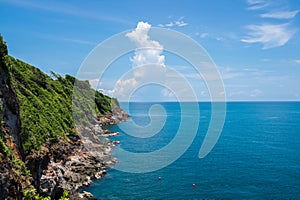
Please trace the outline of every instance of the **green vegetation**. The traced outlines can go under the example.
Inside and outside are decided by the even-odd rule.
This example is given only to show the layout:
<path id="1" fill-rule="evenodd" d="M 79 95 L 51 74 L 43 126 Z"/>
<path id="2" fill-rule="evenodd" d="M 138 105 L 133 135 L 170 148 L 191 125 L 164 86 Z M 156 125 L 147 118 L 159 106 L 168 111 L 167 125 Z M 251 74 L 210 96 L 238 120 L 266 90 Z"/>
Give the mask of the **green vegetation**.
<path id="1" fill-rule="evenodd" d="M 37 193 L 35 188 L 30 188 L 32 189 L 25 190 L 23 193 L 24 196 L 24 200 L 51 200 L 51 198 L 49 197 L 42 197 L 38 194 Z M 58 200 L 69 200 L 68 195 L 68 191 L 65 190 L 63 193 L 63 196 Z"/>
<path id="2" fill-rule="evenodd" d="M 5 143 L 0 136 L 0 153 L 1 153 L 5 156 L 9 158 L 12 158 L 13 154 L 12 151 Z"/>
<path id="3" fill-rule="evenodd" d="M 112 111 L 112 107 L 119 107 L 118 101 L 92 89 L 88 81 L 84 81 L 78 80 L 74 77 L 67 75 L 63 77 L 51 71 L 51 76 L 47 75 L 37 68 L 8 55 L 7 47 L 0 34 L 0 66 L 1 71 L 0 76 L 8 82 L 0 86 L 4 88 L 11 84 L 15 90 L 18 99 L 11 98 L 12 104 L 19 100 L 20 108 L 21 127 L 20 138 L 22 148 L 25 152 L 25 156 L 40 148 L 44 144 L 50 145 L 64 140 L 68 134 L 76 135 L 75 122 L 76 119 L 76 125 L 89 125 L 95 118 L 95 114 L 104 114 Z M 0 91 L 0 158 L 5 160 L 14 175 L 25 178 L 26 185 L 30 188 L 23 191 L 23 199 L 46 200 L 50 200 L 50 197 L 41 197 L 26 177 L 30 177 L 31 175 L 24 162 L 16 157 L 11 148 L 7 145 L 6 140 L 10 136 L 5 133 L 4 127 L 2 127 L 3 107 L 9 105 L 2 102 L 3 97 Z M 64 200 L 68 200 L 68 191 L 64 191 L 63 196 L 59 199 Z"/>
<path id="4" fill-rule="evenodd" d="M 29 170 L 27 170 L 27 169 L 24 162 L 22 160 L 14 158 L 13 161 L 13 162 L 15 169 L 17 169 L 18 172 L 22 173 L 22 175 L 26 176 L 26 175 L 30 176 L 31 175 Z"/>
<path id="5" fill-rule="evenodd" d="M 8 53 L 7 45 L 6 44 L 3 40 L 3 38 L 0 34 L 0 55 L 7 55 Z"/>
<path id="6" fill-rule="evenodd" d="M 20 112 L 22 124 L 21 141 L 22 141 L 23 149 L 28 152 L 39 147 L 45 142 L 52 143 L 56 143 L 60 139 L 65 138 L 66 134 L 75 134 L 74 127 L 73 110 L 76 111 L 76 117 L 84 124 L 92 118 L 98 113 L 102 113 L 103 114 L 111 110 L 112 99 L 92 89 L 88 81 L 80 81 L 69 75 L 63 77 L 52 72 L 52 78 L 38 69 L 10 56 L 7 56 L 5 62 L 11 75 L 12 82 L 16 90 L 20 103 Z M 74 84 L 76 85 L 77 98 L 74 99 L 75 103 L 72 107 L 72 99 Z M 113 98 L 113 105 L 118 105 L 117 101 Z"/>

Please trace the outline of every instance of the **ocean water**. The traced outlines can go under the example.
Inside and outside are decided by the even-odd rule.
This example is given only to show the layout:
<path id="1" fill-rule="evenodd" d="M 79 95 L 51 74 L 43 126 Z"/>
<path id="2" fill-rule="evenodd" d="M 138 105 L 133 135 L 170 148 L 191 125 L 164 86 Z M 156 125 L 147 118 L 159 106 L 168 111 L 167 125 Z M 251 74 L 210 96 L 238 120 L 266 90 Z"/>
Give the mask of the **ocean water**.
<path id="1" fill-rule="evenodd" d="M 219 199 L 300 199 L 300 102 L 228 102 L 227 106 L 226 119 L 222 133 L 215 147 L 205 158 L 199 159 L 198 153 L 209 125 L 211 112 L 211 103 L 199 103 L 200 115 L 199 127 L 195 138 L 184 154 L 172 164 L 157 171 L 145 173 L 129 173 L 110 168 L 107 175 L 102 179 L 97 181 L 85 190 L 90 192 L 99 199 Z M 165 108 L 165 115 L 156 115 L 153 120 L 159 120 L 166 116 L 166 122 L 161 130 L 151 138 L 139 138 L 128 135 L 121 128 L 127 128 L 127 133 L 132 127 L 130 122 L 126 122 L 118 126 L 109 127 L 113 131 L 119 131 L 120 135 L 110 139 L 121 141 L 119 148 L 132 152 L 151 152 L 159 149 L 170 143 L 176 134 L 181 120 L 187 120 L 195 124 L 195 110 L 191 109 L 187 114 L 181 115 L 179 103 L 159 103 Z M 142 127 L 150 123 L 149 109 L 153 103 L 130 103 L 129 112 L 132 116 L 131 120 Z M 184 134 L 189 134 L 189 127 L 183 127 L 188 131 Z M 116 152 L 115 156 L 122 160 Z"/>

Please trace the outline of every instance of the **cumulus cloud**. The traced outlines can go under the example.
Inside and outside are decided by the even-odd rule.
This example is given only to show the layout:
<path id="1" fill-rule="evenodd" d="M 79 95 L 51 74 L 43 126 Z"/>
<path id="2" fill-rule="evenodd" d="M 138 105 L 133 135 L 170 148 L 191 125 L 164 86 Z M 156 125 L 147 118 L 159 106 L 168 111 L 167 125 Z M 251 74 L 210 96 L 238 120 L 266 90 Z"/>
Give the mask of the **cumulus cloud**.
<path id="1" fill-rule="evenodd" d="M 138 82 L 133 78 L 129 78 L 131 79 L 122 80 L 118 80 L 116 84 L 116 86 L 114 90 L 114 93 L 118 94 L 122 96 L 123 94 L 127 94 L 130 90 L 131 88 L 135 88 L 138 84 Z"/>
<path id="2" fill-rule="evenodd" d="M 286 24 L 279 24 L 275 25 L 271 24 L 257 25 L 251 25 L 247 26 L 247 29 L 251 31 L 247 34 L 249 35 L 240 41 L 248 43 L 262 43 L 263 45 L 263 49 L 267 49 L 275 47 L 283 46 L 285 44 L 291 39 L 295 32 L 294 30 L 290 30 L 289 27 L 289 23 L 284 23 Z"/>
<path id="3" fill-rule="evenodd" d="M 148 33 L 151 27 L 150 23 L 144 22 L 139 22 L 135 30 L 126 34 L 127 37 L 136 44 L 137 48 L 135 52 L 135 54 L 133 58 L 131 58 L 132 66 L 134 67 L 141 66 L 147 64 L 157 64 L 163 66 L 165 66 L 165 59 L 164 55 L 161 55 L 161 54 L 163 50 L 163 46 L 158 42 L 150 39 Z"/>
<path id="4" fill-rule="evenodd" d="M 89 82 L 92 88 L 96 89 L 97 87 L 101 85 L 101 83 L 99 79 L 92 79 L 90 80 L 89 81 Z"/>
<path id="5" fill-rule="evenodd" d="M 132 67 L 132 71 L 128 72 L 123 78 L 117 81 L 114 90 L 104 91 L 111 96 L 116 97 L 121 100 L 126 100 L 132 92 L 143 84 L 143 82 L 151 81 L 156 82 L 161 82 L 161 80 L 164 80 L 165 61 L 165 57 L 166 56 L 162 55 L 164 49 L 162 45 L 157 41 L 150 39 L 149 32 L 152 26 L 147 22 L 140 21 L 142 22 L 138 22 L 137 27 L 132 31 L 126 34 L 126 37 L 134 43 L 136 47 L 134 54 L 134 56 L 130 58 L 130 60 Z M 166 94 L 165 92 L 161 94 Z"/>

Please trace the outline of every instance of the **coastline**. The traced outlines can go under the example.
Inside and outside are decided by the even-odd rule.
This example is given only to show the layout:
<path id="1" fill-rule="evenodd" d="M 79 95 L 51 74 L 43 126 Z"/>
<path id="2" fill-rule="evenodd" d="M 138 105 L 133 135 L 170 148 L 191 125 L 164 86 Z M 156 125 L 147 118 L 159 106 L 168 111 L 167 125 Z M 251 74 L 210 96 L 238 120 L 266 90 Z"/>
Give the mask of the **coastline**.
<path id="1" fill-rule="evenodd" d="M 117 160 L 109 154 L 117 143 L 111 140 L 101 141 L 98 136 L 105 135 L 110 136 L 112 133 L 102 127 L 109 124 L 112 125 L 121 123 L 127 120 L 129 116 L 126 112 L 119 108 L 111 113 L 107 113 L 106 115 L 98 115 L 96 123 L 93 128 L 86 127 L 78 128 L 77 132 L 78 135 L 68 135 L 67 141 L 62 141 L 56 144 L 49 146 L 43 146 L 41 150 L 30 156 L 26 160 L 26 164 L 32 172 L 37 172 L 32 175 L 39 193 L 45 196 L 50 196 L 54 198 L 61 196 L 64 190 L 69 190 L 69 199 L 96 199 L 88 192 L 79 193 L 79 190 L 90 185 L 95 179 L 101 179 L 106 173 L 106 169 L 115 164 Z"/>
<path id="2" fill-rule="evenodd" d="M 39 69 L 9 55 L 6 44 L 0 34 L 0 110 L 1 114 L 0 119 L 0 199 L 58 199 L 67 197 L 71 199 L 80 199 L 78 189 L 90 185 L 93 179 L 99 179 L 105 175 L 105 169 L 115 163 L 116 159 L 109 154 L 117 142 L 107 140 L 101 141 L 98 136 L 104 133 L 104 125 L 111 124 L 117 124 L 127 120 L 129 116 L 125 111 L 121 109 L 116 99 L 107 96 L 93 89 L 87 81 L 77 79 L 68 74 L 64 77 L 53 72 L 51 77 Z M 81 97 L 74 102 L 73 94 L 75 80 L 79 83 L 78 92 Z M 79 117 L 75 120 L 74 109 L 78 109 L 80 113 Z M 96 94 L 90 98 L 87 94 Z M 94 111 L 101 114 L 96 116 Z M 77 119 L 81 125 L 75 123 Z"/>

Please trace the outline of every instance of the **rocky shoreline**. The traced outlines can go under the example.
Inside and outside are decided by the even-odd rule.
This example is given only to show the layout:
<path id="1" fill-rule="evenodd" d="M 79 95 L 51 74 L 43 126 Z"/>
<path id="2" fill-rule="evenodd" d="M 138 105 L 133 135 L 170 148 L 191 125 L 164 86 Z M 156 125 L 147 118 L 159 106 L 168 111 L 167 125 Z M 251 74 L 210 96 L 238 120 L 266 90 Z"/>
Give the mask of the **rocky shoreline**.
<path id="1" fill-rule="evenodd" d="M 41 150 L 30 156 L 26 160 L 26 164 L 31 172 L 34 180 L 34 184 L 40 194 L 44 196 L 51 196 L 51 198 L 56 199 L 61 196 L 64 190 L 69 190 L 69 199 L 96 199 L 86 192 L 79 194 L 78 190 L 91 184 L 93 180 L 102 178 L 106 173 L 106 168 L 111 166 L 116 163 L 116 159 L 109 154 L 117 142 L 108 140 L 102 142 L 99 138 L 99 135 L 114 135 L 102 127 L 105 125 L 117 124 L 127 120 L 129 116 L 125 111 L 119 109 L 105 115 L 97 116 L 97 122 L 94 128 L 81 128 L 77 131 L 78 135 L 68 135 L 67 141 L 63 141 L 53 145 L 42 146 Z"/>
<path id="2" fill-rule="evenodd" d="M 93 89 L 87 80 L 78 80 L 70 75 L 61 76 L 53 72 L 51 73 L 52 77 L 44 73 L 39 69 L 9 55 L 6 43 L 0 34 L 0 200 L 45 199 L 58 199 L 67 197 L 71 199 L 94 199 L 87 193 L 79 195 L 78 190 L 91 184 L 93 179 L 98 179 L 104 176 L 107 168 L 115 163 L 116 159 L 111 156 L 110 152 L 118 142 L 107 140 L 100 140 L 99 135 L 107 135 L 114 134 L 104 130 L 104 126 L 121 123 L 129 118 L 128 114 L 120 108 L 118 101 Z M 78 91 L 74 91 L 74 83 L 78 81 Z M 74 115 L 74 110 L 80 111 L 77 119 Z M 74 92 L 81 98 L 74 99 Z M 102 114 L 95 116 L 95 111 Z M 95 94 L 91 98 L 88 94 Z M 81 123 L 80 126 L 74 122 Z"/>

